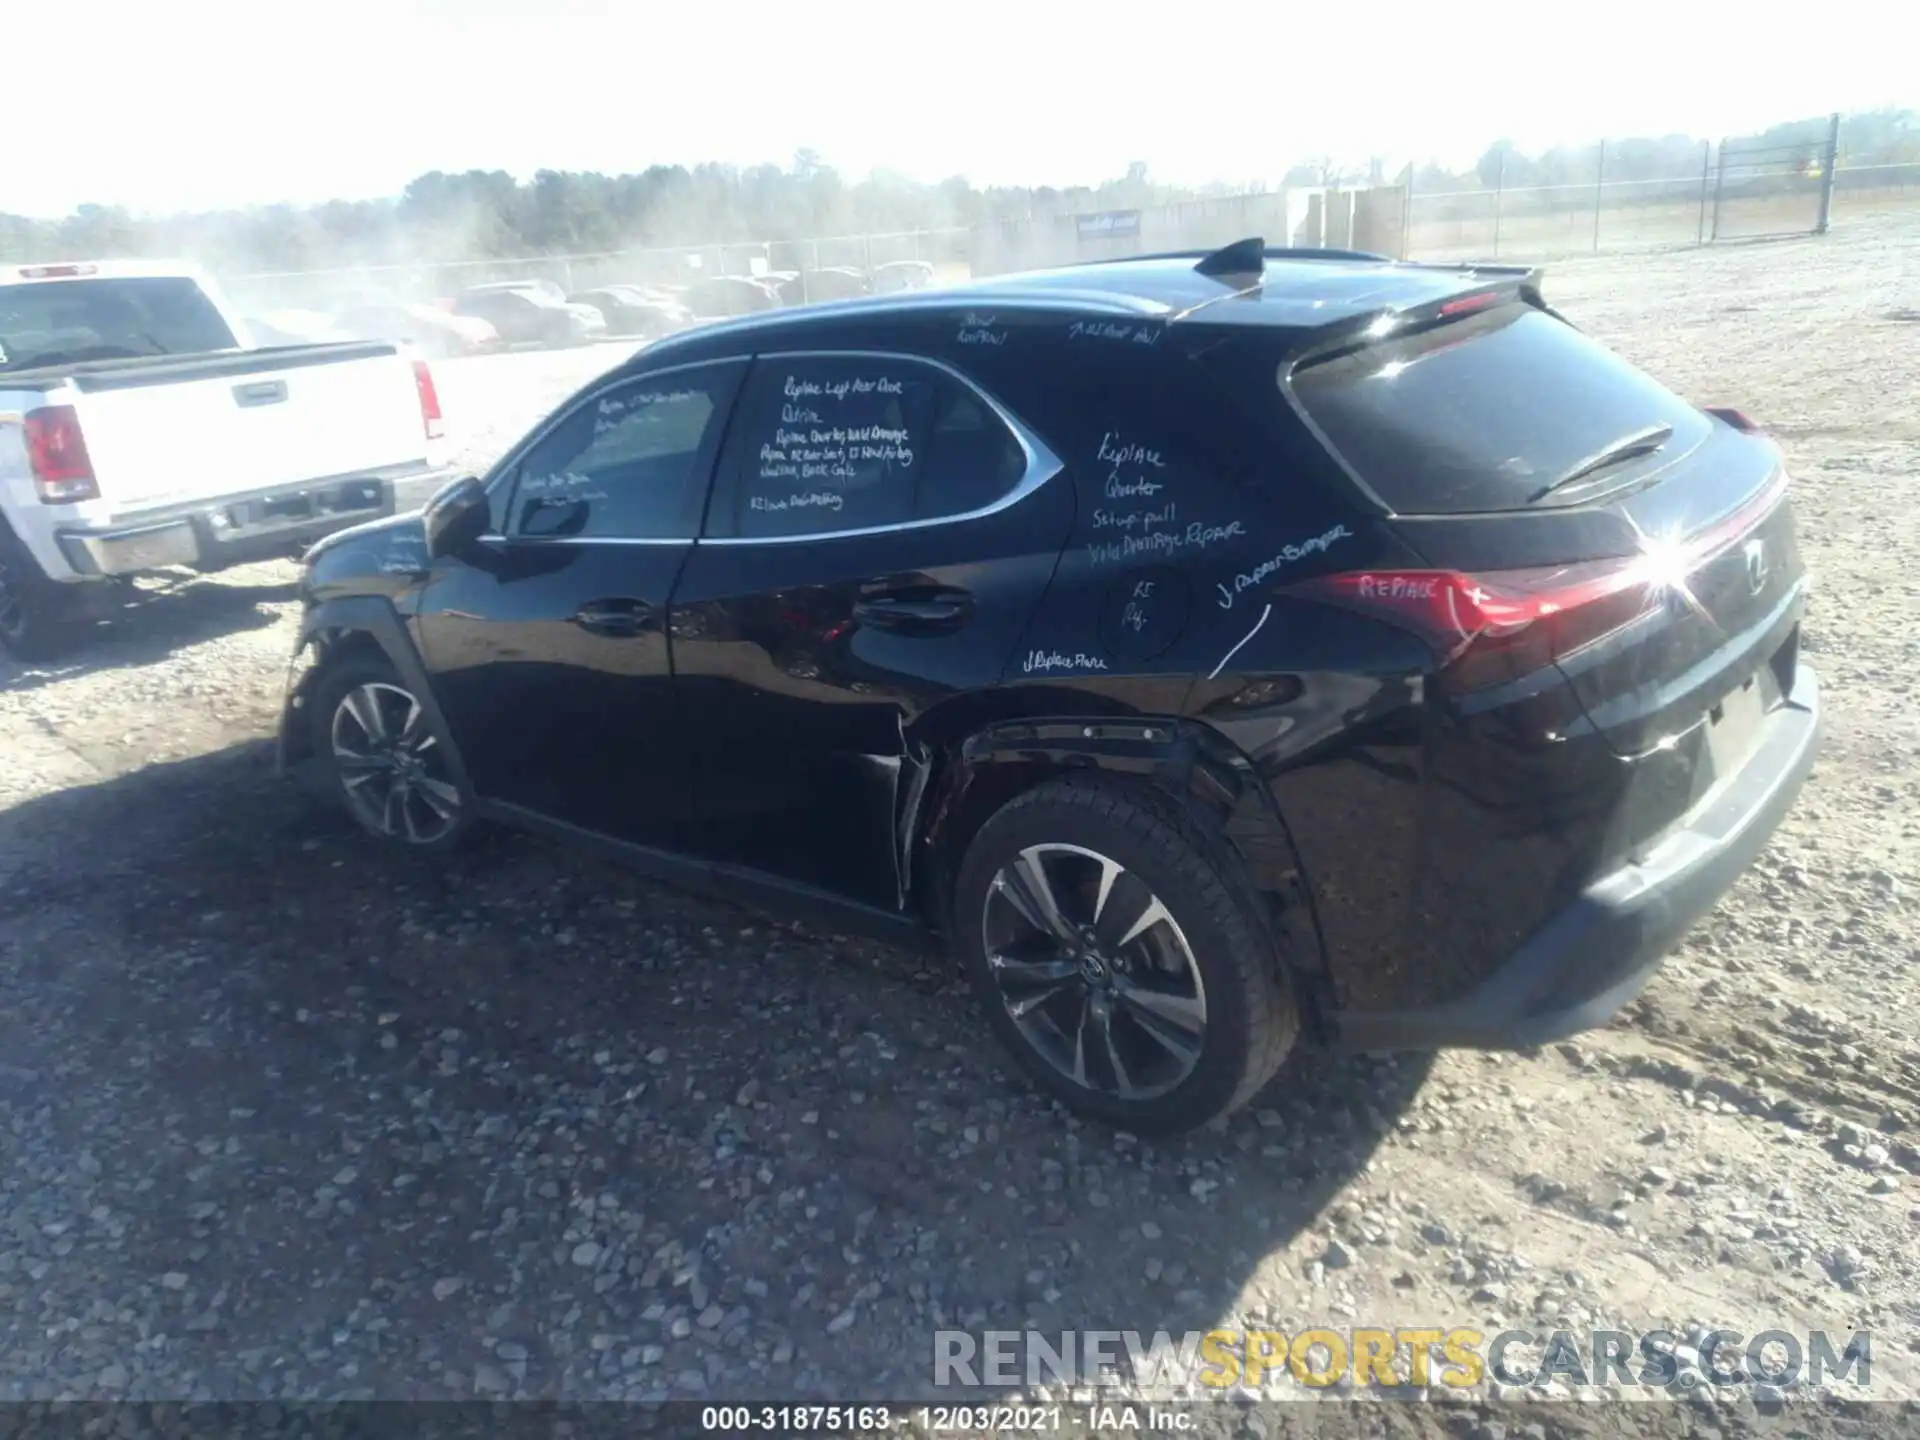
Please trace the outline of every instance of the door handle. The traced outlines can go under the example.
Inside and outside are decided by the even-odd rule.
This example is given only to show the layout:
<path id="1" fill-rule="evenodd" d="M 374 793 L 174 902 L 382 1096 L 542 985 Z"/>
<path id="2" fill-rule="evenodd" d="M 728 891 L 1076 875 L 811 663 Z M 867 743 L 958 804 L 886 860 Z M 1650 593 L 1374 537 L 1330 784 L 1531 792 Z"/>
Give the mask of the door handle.
<path id="1" fill-rule="evenodd" d="M 655 619 L 655 608 L 642 600 L 622 598 L 590 602 L 582 606 L 572 618 L 572 622 L 591 633 L 614 637 L 638 635 L 653 627 Z"/>
<path id="2" fill-rule="evenodd" d="M 856 602 L 851 613 L 856 623 L 876 629 L 903 634 L 936 634 L 956 630 L 969 619 L 973 610 L 973 598 L 964 591 L 943 591 L 923 596 L 878 596 Z"/>

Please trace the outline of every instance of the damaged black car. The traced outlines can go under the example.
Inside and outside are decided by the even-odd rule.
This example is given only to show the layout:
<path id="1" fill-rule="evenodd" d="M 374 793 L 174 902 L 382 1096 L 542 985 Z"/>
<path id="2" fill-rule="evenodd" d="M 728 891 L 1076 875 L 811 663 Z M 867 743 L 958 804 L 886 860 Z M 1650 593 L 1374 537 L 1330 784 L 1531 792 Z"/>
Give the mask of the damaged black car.
<path id="1" fill-rule="evenodd" d="M 586 386 L 482 475 L 452 482 L 424 511 L 333 536 L 306 558 L 299 657 L 281 734 L 287 764 L 310 763 L 368 833 L 402 847 L 445 848 L 484 820 L 519 825 L 613 851 L 659 877 L 905 942 L 945 944 L 971 974 L 989 1025 L 1038 1084 L 1074 1110 L 1141 1133 L 1193 1128 L 1251 1099 L 1298 1041 L 1369 1048 L 1532 1045 L 1605 1022 L 1751 861 L 1791 804 L 1818 748 L 1819 687 L 1798 646 L 1806 593 L 1780 451 L 1742 415 L 1690 405 L 1554 313 L 1534 271 L 1268 249 L 1255 239 L 1216 252 L 1146 257 L 751 316 L 668 337 Z"/>

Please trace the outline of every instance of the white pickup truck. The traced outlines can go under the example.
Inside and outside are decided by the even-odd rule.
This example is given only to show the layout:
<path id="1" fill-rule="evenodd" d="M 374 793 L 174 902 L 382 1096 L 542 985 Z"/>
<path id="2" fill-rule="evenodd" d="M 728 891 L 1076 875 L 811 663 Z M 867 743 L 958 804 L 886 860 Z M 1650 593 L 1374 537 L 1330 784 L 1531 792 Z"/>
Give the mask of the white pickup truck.
<path id="1" fill-rule="evenodd" d="M 101 262 L 0 267 L 0 643 L 25 660 L 49 659 L 75 640 L 87 593 L 113 578 L 178 567 L 206 570 L 297 552 L 328 533 L 394 512 L 396 487 L 418 497 L 443 479 L 444 422 L 426 361 L 391 343 L 333 343 L 256 347 L 208 279 L 184 264 Z"/>

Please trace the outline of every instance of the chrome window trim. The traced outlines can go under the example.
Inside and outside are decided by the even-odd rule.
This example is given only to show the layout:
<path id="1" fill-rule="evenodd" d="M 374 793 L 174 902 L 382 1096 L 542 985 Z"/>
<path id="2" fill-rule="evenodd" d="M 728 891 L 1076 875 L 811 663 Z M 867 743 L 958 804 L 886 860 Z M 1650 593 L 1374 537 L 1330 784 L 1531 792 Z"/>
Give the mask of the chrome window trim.
<path id="1" fill-rule="evenodd" d="M 590 403 L 595 403 L 609 390 L 689 371 L 749 363 L 750 356 L 722 356 L 681 363 L 633 375 L 602 390 L 597 379 L 586 383 L 567 406 L 551 414 L 496 463 L 483 484 L 491 501 L 497 485 L 502 485 L 528 453 Z M 477 538 L 483 542 L 539 544 L 588 543 L 658 545 L 687 544 L 696 537 L 537 537 L 490 531 Z"/>
<path id="2" fill-rule="evenodd" d="M 517 546 L 613 545 L 626 546 L 690 546 L 699 542 L 693 537 L 672 537 L 666 538 L 644 537 L 547 536 L 508 536 L 490 532 L 475 538 L 476 542 L 496 548 L 503 548 L 509 544 Z"/>
<path id="3" fill-rule="evenodd" d="M 888 351 L 837 349 L 767 351 L 756 355 L 754 360 L 836 359 L 879 360 L 926 366 L 943 373 L 975 396 L 1010 430 L 1026 457 L 1026 468 L 1020 480 L 1005 494 L 990 504 L 967 512 L 845 530 L 812 532 L 783 536 L 752 536 L 700 537 L 700 545 L 727 546 L 790 544 L 874 536 L 974 521 L 995 515 L 1025 500 L 1062 471 L 1065 465 L 1029 428 L 975 382 L 953 366 L 933 357 Z"/>

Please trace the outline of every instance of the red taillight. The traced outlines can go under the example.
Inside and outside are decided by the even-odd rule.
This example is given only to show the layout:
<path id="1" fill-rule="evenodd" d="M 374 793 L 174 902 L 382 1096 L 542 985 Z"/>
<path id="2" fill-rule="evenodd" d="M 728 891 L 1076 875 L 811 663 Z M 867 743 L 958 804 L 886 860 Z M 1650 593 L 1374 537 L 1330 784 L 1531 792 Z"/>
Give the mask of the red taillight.
<path id="1" fill-rule="evenodd" d="M 97 498 L 99 491 L 77 413 L 71 406 L 47 406 L 27 414 L 22 422 L 29 466 L 42 502 L 51 504 L 66 503 Z"/>
<path id="2" fill-rule="evenodd" d="M 1761 434 L 1761 427 L 1738 409 L 1730 407 L 1703 406 L 1704 412 L 1721 420 L 1740 432 L 1747 434 Z"/>
<path id="3" fill-rule="evenodd" d="M 88 263 L 78 263 L 21 267 L 18 273 L 25 279 L 75 278 L 97 274 L 98 266 Z"/>
<path id="4" fill-rule="evenodd" d="M 429 366 L 425 360 L 415 359 L 411 361 L 415 379 L 419 404 L 425 435 L 430 440 L 443 438 L 445 431 L 444 421 L 435 383 Z"/>
<path id="5" fill-rule="evenodd" d="M 1438 314 L 1444 318 L 1485 308 L 1494 304 L 1501 298 L 1498 292 L 1485 292 L 1458 298 L 1444 303 L 1439 307 Z"/>
<path id="6" fill-rule="evenodd" d="M 1629 624 L 1651 606 L 1656 594 L 1644 567 L 1636 559 L 1616 559 L 1588 564 L 1508 571 L 1476 576 L 1449 570 L 1395 570 L 1338 574 L 1291 587 L 1289 593 L 1361 610 L 1412 631 L 1429 643 L 1454 689 L 1471 690 L 1525 676 Z"/>
<path id="7" fill-rule="evenodd" d="M 1378 617 L 1417 634 L 1432 647 L 1451 689 L 1472 690 L 1526 676 L 1628 626 L 1680 589 L 1697 566 L 1753 530 L 1784 496 L 1790 481 L 1783 467 L 1756 493 L 1735 510 L 1683 540 L 1664 543 L 1645 542 L 1640 554 L 1583 563 L 1473 575 L 1451 570 L 1386 570 L 1335 574 L 1287 587 L 1281 593 L 1338 605 Z"/>

